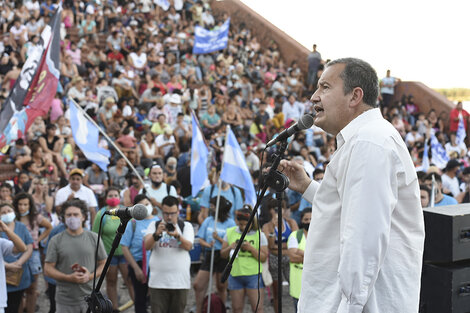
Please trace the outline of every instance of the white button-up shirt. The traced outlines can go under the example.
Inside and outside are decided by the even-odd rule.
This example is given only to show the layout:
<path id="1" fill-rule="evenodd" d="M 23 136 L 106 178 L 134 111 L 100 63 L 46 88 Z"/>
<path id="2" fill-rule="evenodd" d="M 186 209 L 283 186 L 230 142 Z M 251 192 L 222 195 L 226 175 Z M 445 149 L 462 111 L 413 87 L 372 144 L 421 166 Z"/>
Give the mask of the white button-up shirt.
<path id="1" fill-rule="evenodd" d="M 313 181 L 302 196 L 312 202 L 313 211 L 305 253 L 301 294 L 298 307 L 300 313 L 316 312 L 323 313 L 336 312 L 361 313 L 407 313 L 418 312 L 421 270 L 424 241 L 424 223 L 418 182 L 415 170 L 405 143 L 392 125 L 383 119 L 379 109 L 372 109 L 363 113 L 348 124 L 337 136 L 337 150 L 327 168 L 321 184 Z"/>

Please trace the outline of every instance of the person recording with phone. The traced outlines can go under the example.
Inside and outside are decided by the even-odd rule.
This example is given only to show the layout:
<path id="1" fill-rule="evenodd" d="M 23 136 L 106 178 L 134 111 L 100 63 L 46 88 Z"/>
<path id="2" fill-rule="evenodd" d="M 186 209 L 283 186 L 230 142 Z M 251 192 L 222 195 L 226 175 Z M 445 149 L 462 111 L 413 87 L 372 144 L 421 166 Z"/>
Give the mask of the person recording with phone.
<path id="1" fill-rule="evenodd" d="M 162 201 L 162 214 L 163 220 L 152 223 L 148 226 L 144 241 L 144 246 L 146 250 L 152 250 L 149 262 L 149 273 L 148 284 L 150 292 L 150 302 L 153 313 L 165 313 L 170 312 L 179 313 L 183 313 L 186 305 L 188 292 L 191 287 L 190 272 L 191 261 L 189 252 L 192 248 L 194 240 L 194 231 L 191 223 L 179 219 L 179 215 L 178 198 L 171 196 L 166 196 Z"/>

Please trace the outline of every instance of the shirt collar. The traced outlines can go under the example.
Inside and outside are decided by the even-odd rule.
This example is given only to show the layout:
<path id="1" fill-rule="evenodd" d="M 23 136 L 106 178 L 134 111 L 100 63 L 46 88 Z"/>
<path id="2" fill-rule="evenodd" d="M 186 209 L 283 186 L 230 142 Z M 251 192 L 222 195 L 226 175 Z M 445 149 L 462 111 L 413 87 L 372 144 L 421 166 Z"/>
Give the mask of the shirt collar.
<path id="1" fill-rule="evenodd" d="M 366 124 L 378 119 L 382 119 L 383 117 L 381 113 L 379 108 L 373 108 L 365 111 L 354 119 L 349 123 L 341 130 L 337 136 L 337 147 L 338 149 L 345 143 L 349 140 L 357 133 L 360 128 Z"/>

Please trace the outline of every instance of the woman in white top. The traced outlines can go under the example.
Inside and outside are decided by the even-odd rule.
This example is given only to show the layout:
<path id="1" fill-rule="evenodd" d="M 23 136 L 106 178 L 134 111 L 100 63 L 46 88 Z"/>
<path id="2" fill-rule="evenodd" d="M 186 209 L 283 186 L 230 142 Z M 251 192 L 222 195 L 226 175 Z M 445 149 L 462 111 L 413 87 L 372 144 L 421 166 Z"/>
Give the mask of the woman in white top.
<path id="1" fill-rule="evenodd" d="M 141 163 L 144 168 L 148 168 L 152 165 L 153 161 L 157 161 L 158 163 L 163 165 L 163 159 L 159 152 L 159 150 L 155 142 L 155 136 L 151 131 L 147 131 L 142 134 L 140 145 L 142 153 Z"/>
<path id="2" fill-rule="evenodd" d="M 457 152 L 458 156 L 457 158 L 463 157 L 465 156 L 467 152 L 467 148 L 464 142 L 460 143 L 461 144 L 457 143 L 457 136 L 455 132 L 451 132 L 450 135 L 450 141 L 445 144 L 446 154 L 450 157 L 453 152 Z"/>

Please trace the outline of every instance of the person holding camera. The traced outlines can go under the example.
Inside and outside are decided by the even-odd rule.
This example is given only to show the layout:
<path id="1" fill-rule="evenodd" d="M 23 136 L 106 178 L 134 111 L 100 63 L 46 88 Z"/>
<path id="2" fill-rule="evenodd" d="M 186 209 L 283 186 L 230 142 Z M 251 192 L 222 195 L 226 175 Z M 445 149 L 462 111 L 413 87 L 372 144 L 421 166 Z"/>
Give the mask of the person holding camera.
<path id="1" fill-rule="evenodd" d="M 189 252 L 192 248 L 194 240 L 194 231 L 191 224 L 178 218 L 179 214 L 178 199 L 172 196 L 166 196 L 162 201 L 162 214 L 163 220 L 151 223 L 147 229 L 147 233 L 144 240 L 144 245 L 146 250 L 152 250 L 149 262 L 149 273 L 148 284 L 150 292 L 150 298 L 152 313 L 165 313 L 170 312 L 179 313 L 183 313 L 186 305 L 188 292 L 191 286 L 190 275 L 190 268 L 191 262 Z"/>

